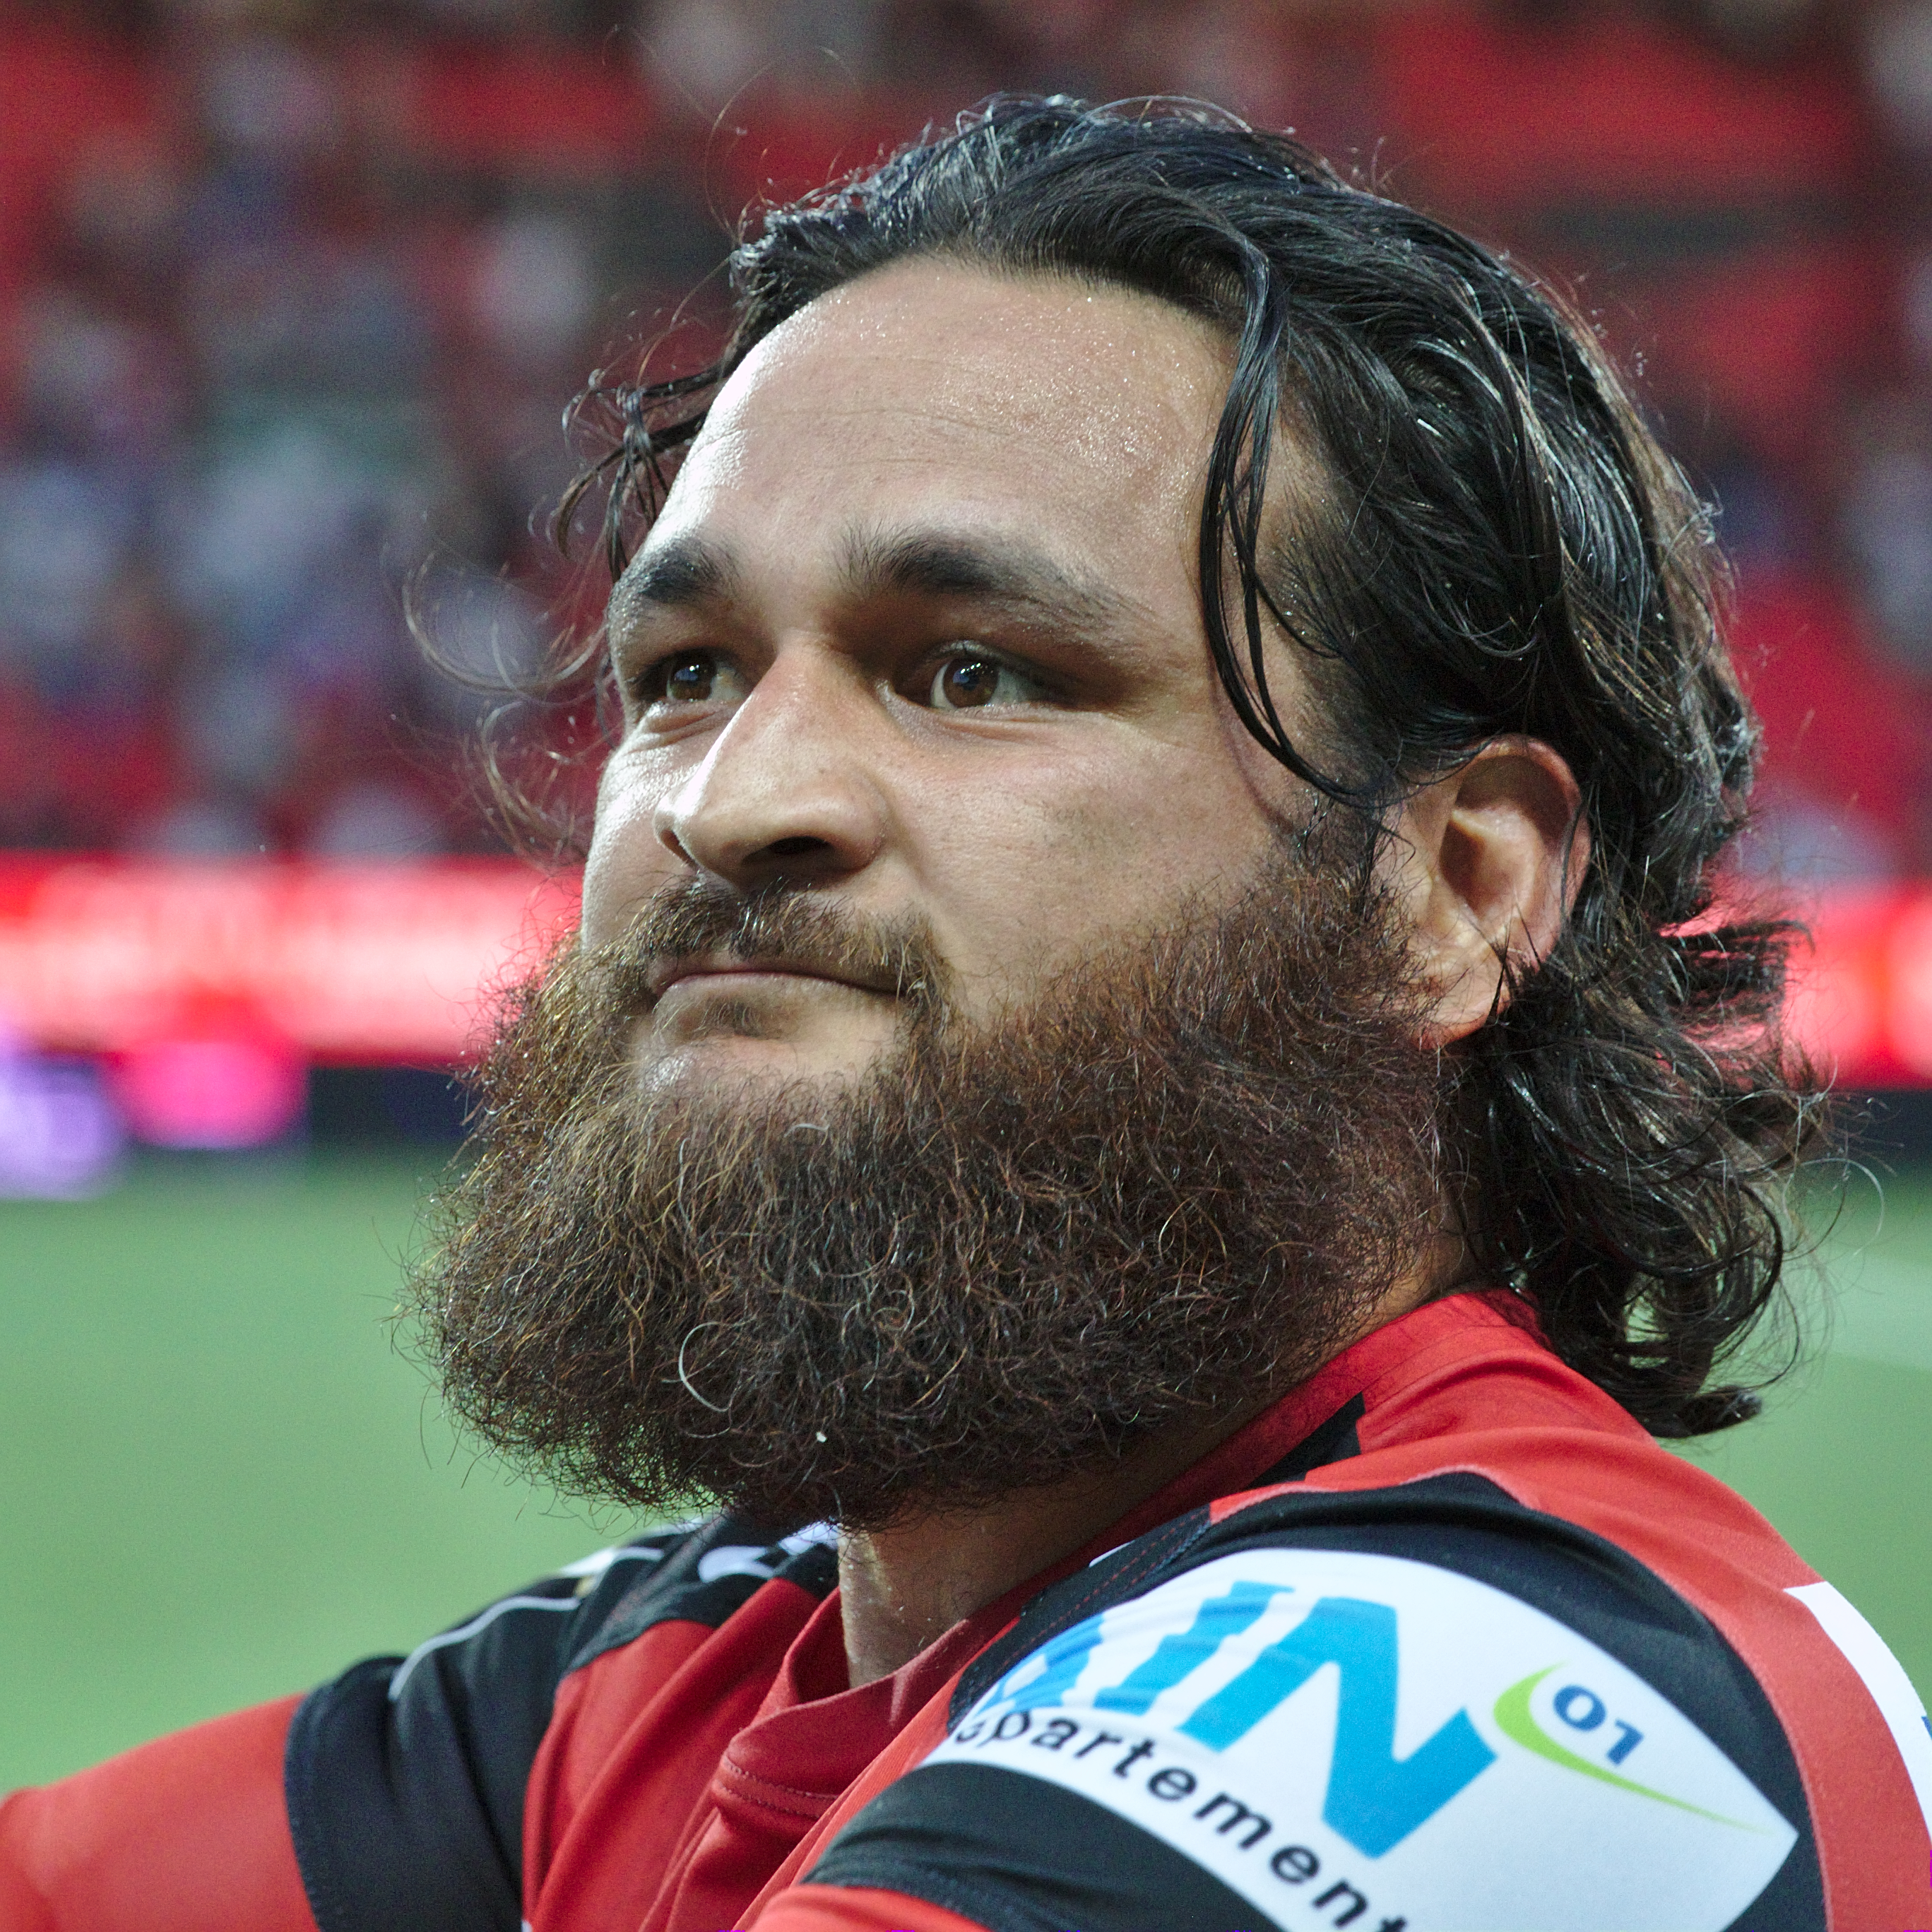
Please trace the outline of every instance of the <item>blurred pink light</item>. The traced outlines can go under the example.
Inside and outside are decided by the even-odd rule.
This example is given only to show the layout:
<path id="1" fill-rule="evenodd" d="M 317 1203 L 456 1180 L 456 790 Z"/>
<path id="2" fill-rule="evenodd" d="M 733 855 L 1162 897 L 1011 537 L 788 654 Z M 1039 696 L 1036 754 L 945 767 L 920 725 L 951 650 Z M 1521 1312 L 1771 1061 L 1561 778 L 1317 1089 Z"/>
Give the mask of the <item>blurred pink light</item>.
<path id="1" fill-rule="evenodd" d="M 129 1127 L 137 1138 L 153 1145 L 178 1149 L 236 1150 L 262 1146 L 284 1137 L 298 1124 L 304 1106 L 306 1067 L 301 1055 L 268 1036 L 238 1031 L 228 1034 L 156 1040 L 128 1052 L 115 1065 L 112 1085 Z"/>

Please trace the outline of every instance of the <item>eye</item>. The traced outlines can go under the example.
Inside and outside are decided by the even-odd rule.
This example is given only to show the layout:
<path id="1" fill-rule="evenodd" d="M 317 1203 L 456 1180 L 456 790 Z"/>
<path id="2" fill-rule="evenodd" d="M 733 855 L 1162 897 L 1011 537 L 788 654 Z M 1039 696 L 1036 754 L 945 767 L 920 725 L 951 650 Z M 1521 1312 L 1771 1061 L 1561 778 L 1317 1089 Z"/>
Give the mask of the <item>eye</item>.
<path id="1" fill-rule="evenodd" d="M 976 651 L 961 650 L 946 657 L 933 674 L 927 700 L 934 709 L 956 710 L 1038 702 L 1048 694 L 1041 682 L 999 658 Z"/>
<path id="2" fill-rule="evenodd" d="M 668 709 L 681 705 L 737 701 L 746 694 L 746 681 L 737 668 L 717 651 L 692 650 L 672 654 L 647 667 L 638 678 L 636 688 L 638 700 L 649 710 Z"/>

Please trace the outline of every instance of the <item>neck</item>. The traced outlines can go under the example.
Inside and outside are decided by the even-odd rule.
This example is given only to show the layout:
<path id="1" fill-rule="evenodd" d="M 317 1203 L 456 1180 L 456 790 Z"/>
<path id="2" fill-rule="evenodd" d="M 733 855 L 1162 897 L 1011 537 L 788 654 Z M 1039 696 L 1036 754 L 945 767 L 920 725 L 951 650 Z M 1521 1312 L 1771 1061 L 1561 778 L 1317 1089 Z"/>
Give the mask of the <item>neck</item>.
<path id="1" fill-rule="evenodd" d="M 1270 1390 L 1249 1404 L 1152 1437 L 1115 1462 L 1060 1483 L 1013 1493 L 971 1510 L 931 1508 L 880 1530 L 841 1532 L 838 1562 L 841 1604 L 850 1684 L 855 1688 L 895 1671 L 958 1622 L 1089 1542 L 1178 1477 L 1270 1404 L 1278 1390 Z M 1428 1243 L 1417 1268 L 1383 1297 L 1344 1340 L 1343 1348 L 1449 1286 L 1465 1259 L 1460 1240 L 1445 1234 Z"/>
<path id="2" fill-rule="evenodd" d="M 1078 1549 L 1181 1474 L 1267 1406 L 1267 1400 L 1151 1438 L 1101 1471 L 994 1499 L 982 1507 L 965 1510 L 932 1509 L 877 1531 L 842 1531 L 839 1544 L 839 1586 L 850 1682 L 855 1688 L 898 1669 L 947 1630 L 1028 1577 Z"/>

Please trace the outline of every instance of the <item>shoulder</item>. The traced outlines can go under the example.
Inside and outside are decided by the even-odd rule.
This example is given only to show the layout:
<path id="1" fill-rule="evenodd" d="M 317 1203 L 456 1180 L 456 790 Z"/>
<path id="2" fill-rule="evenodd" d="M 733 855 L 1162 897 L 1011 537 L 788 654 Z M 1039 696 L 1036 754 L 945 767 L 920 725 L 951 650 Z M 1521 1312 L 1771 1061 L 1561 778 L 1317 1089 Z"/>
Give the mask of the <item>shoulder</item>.
<path id="1" fill-rule="evenodd" d="M 961 1678 L 944 1740 L 834 1839 L 809 1880 L 899 1890 L 996 1928 L 1032 1923 L 1012 1903 L 1021 1894 L 1091 1932 L 1140 1925 L 1319 1924 L 1726 1928 L 1748 1906 L 1760 1928 L 1822 1927 L 1822 1894 L 1802 1785 L 1785 1732 L 1752 1673 L 1702 1612 L 1624 1551 L 1577 1526 L 1528 1508 L 1482 1477 L 1455 1473 L 1342 1494 L 1296 1486 L 1177 1520 L 1045 1593 Z"/>
<path id="2" fill-rule="evenodd" d="M 524 1809 L 530 1772 L 551 1726 L 560 1686 L 584 1666 L 668 1626 L 684 1626 L 699 1639 L 724 1624 L 769 1581 L 784 1575 L 822 1597 L 835 1574 L 831 1532 L 817 1526 L 779 1538 L 725 1516 L 629 1539 L 496 1600 L 407 1654 L 370 1658 L 310 1694 L 290 1726 L 284 1771 L 289 1819 L 303 1879 L 320 1924 L 346 1931 L 396 1923 L 398 1900 L 422 1932 L 520 1925 Z"/>

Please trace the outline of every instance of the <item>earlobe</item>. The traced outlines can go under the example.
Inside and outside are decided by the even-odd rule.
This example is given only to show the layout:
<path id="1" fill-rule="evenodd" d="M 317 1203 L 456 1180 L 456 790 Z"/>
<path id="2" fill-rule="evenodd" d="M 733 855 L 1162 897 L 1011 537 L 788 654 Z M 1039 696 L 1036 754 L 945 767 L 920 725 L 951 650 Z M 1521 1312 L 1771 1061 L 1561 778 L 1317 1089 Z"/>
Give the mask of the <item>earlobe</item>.
<path id="1" fill-rule="evenodd" d="M 1514 735 L 1492 741 L 1465 764 L 1411 795 L 1396 823 L 1395 885 L 1412 914 L 1412 947 L 1424 982 L 1434 996 L 1423 1030 L 1428 1045 L 1444 1046 L 1473 1032 L 1508 998 L 1510 980 L 1533 970 L 1554 946 L 1587 867 L 1591 842 L 1578 785 L 1565 760 L 1542 741 Z"/>

